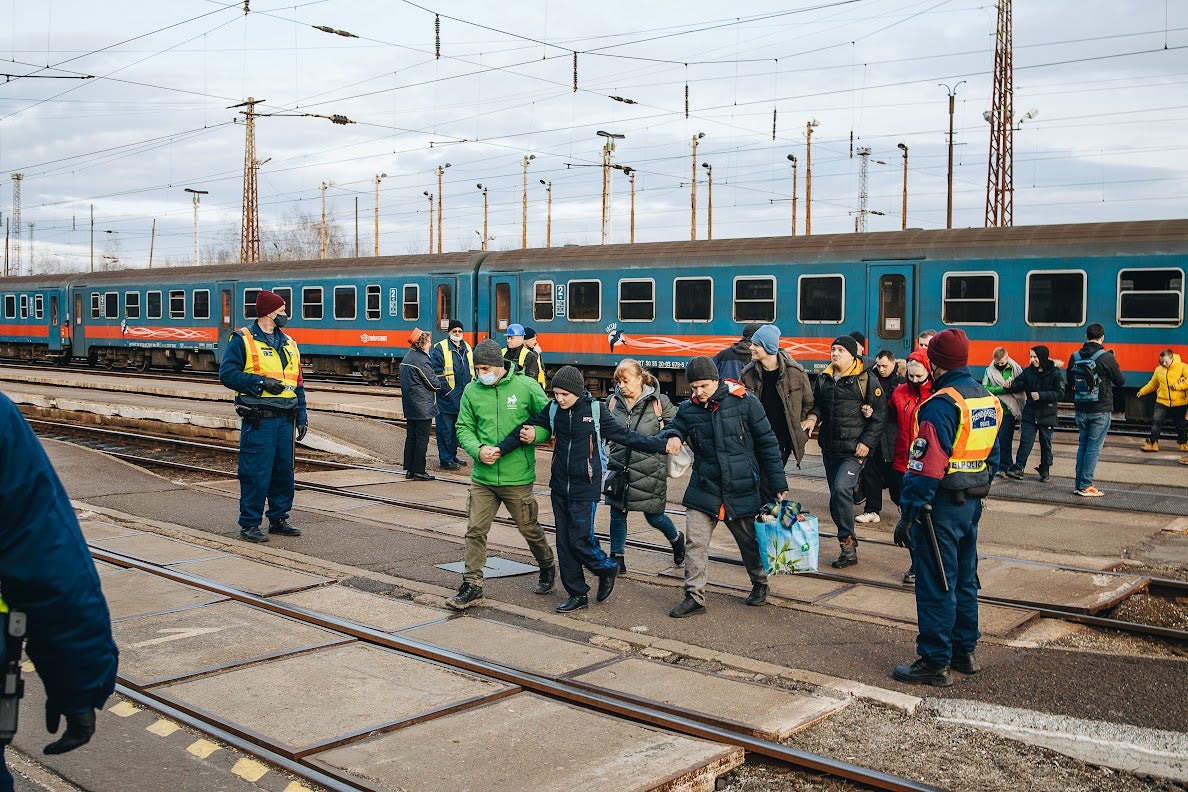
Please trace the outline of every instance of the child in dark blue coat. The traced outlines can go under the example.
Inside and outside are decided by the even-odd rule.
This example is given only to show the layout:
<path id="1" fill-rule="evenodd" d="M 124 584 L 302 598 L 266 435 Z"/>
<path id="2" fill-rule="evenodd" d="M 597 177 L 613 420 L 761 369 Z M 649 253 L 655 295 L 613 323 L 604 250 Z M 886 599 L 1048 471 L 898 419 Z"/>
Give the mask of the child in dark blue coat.
<path id="1" fill-rule="evenodd" d="M 679 451 L 679 443 L 632 432 L 586 392 L 583 374 L 574 366 L 564 366 L 552 377 L 551 388 L 555 401 L 508 435 L 498 448 L 504 454 L 524 443 L 537 442 L 535 427 L 542 427 L 556 437 L 550 480 L 551 500 L 556 528 L 556 544 L 561 578 L 569 598 L 555 608 L 557 612 L 565 613 L 587 608 L 589 587 L 585 580 L 583 566 L 600 578 L 596 600 L 602 603 L 612 594 L 619 565 L 602 551 L 594 535 L 593 524 L 596 505 L 601 498 L 604 460 L 599 445 L 599 436 L 643 452 Z M 677 447 L 669 449 L 670 442 Z"/>

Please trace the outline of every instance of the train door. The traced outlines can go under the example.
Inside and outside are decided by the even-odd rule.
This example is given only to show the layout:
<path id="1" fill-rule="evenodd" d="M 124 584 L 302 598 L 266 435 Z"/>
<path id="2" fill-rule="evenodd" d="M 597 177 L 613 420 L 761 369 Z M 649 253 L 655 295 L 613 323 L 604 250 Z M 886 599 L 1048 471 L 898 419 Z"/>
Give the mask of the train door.
<path id="1" fill-rule="evenodd" d="M 62 337 L 60 319 L 59 299 L 58 295 L 50 295 L 49 300 L 48 349 L 52 352 L 60 351 L 62 347 Z"/>
<path id="2" fill-rule="evenodd" d="M 221 353 L 224 349 L 226 340 L 235 329 L 234 324 L 235 316 L 234 305 L 235 283 L 225 281 L 217 283 L 217 288 L 219 295 L 219 326 L 216 350 L 216 359 L 221 361 Z"/>
<path id="3" fill-rule="evenodd" d="M 431 287 L 434 295 L 435 325 L 435 330 L 443 333 L 447 330 L 451 319 L 458 318 L 457 309 L 457 277 L 431 276 Z"/>
<path id="4" fill-rule="evenodd" d="M 895 353 L 897 358 L 903 359 L 914 350 L 916 337 L 915 318 L 915 264 L 908 262 L 868 263 L 867 300 L 867 319 L 868 347 L 865 353 L 872 357 L 884 348 Z"/>
<path id="5" fill-rule="evenodd" d="M 514 274 L 501 274 L 492 274 L 490 284 L 489 325 L 487 329 L 491 337 L 502 343 L 503 335 L 509 325 L 516 322 L 518 314 L 516 300 L 518 293 L 518 276 Z"/>
<path id="6" fill-rule="evenodd" d="M 76 356 L 85 351 L 85 348 L 80 348 L 79 343 L 84 340 L 83 325 L 82 300 L 82 295 L 77 288 L 74 291 L 74 311 L 73 318 L 67 316 L 67 322 L 70 323 L 70 336 L 72 353 Z"/>

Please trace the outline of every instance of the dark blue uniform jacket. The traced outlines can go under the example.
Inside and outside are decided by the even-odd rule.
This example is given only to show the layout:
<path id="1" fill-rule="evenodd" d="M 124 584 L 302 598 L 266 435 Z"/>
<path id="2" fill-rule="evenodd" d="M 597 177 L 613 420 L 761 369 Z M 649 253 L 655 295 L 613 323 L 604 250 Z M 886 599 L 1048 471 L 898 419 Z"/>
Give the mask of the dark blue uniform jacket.
<path id="1" fill-rule="evenodd" d="M 274 406 L 278 400 L 261 398 L 265 377 L 244 371 L 247 356 L 245 343 L 237 331 L 230 337 L 219 371 L 219 380 L 225 386 L 237 392 L 249 394 L 248 400 L 237 397 L 236 401 L 254 406 Z M 308 425 L 305 393 L 302 379 L 299 373 L 298 385 L 295 390 L 297 398 L 295 422 L 299 427 Z M 256 321 L 249 328 L 253 336 L 260 342 L 271 346 L 268 335 L 263 332 Z M 278 328 L 275 335 L 284 336 L 283 332 Z M 284 352 L 279 350 L 283 360 Z"/>

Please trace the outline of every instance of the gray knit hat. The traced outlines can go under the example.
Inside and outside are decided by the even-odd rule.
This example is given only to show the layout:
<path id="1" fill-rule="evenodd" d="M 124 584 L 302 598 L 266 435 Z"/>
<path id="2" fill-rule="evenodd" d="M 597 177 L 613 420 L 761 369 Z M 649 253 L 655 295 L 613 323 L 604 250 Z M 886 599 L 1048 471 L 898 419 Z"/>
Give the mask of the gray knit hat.
<path id="1" fill-rule="evenodd" d="M 704 356 L 699 356 L 690 360 L 686 366 L 686 380 L 691 383 L 701 380 L 712 380 L 717 381 L 719 378 L 717 367 L 712 358 Z"/>
<path id="2" fill-rule="evenodd" d="M 567 364 L 557 371 L 553 376 L 549 387 L 555 389 L 559 389 L 578 396 L 582 395 L 585 390 L 585 381 L 581 372 L 575 367 Z"/>
<path id="3" fill-rule="evenodd" d="M 495 367 L 504 367 L 505 363 L 499 344 L 491 339 L 487 339 L 476 345 L 473 349 L 473 361 L 475 365 L 481 365 Z"/>

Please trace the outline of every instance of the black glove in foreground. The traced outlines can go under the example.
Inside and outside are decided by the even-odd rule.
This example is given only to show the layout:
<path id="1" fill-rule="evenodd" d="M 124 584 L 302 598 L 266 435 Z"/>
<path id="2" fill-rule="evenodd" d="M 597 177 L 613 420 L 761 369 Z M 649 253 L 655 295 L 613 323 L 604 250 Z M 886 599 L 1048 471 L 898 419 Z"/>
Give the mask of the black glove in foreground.
<path id="1" fill-rule="evenodd" d="M 45 754 L 54 755 L 68 752 L 89 742 L 95 731 L 95 713 L 92 708 L 84 712 L 65 715 L 66 723 L 66 730 L 60 738 L 43 749 Z M 57 733 L 62 713 L 47 706 L 46 713 L 46 727 L 48 732 L 52 734 Z"/>

